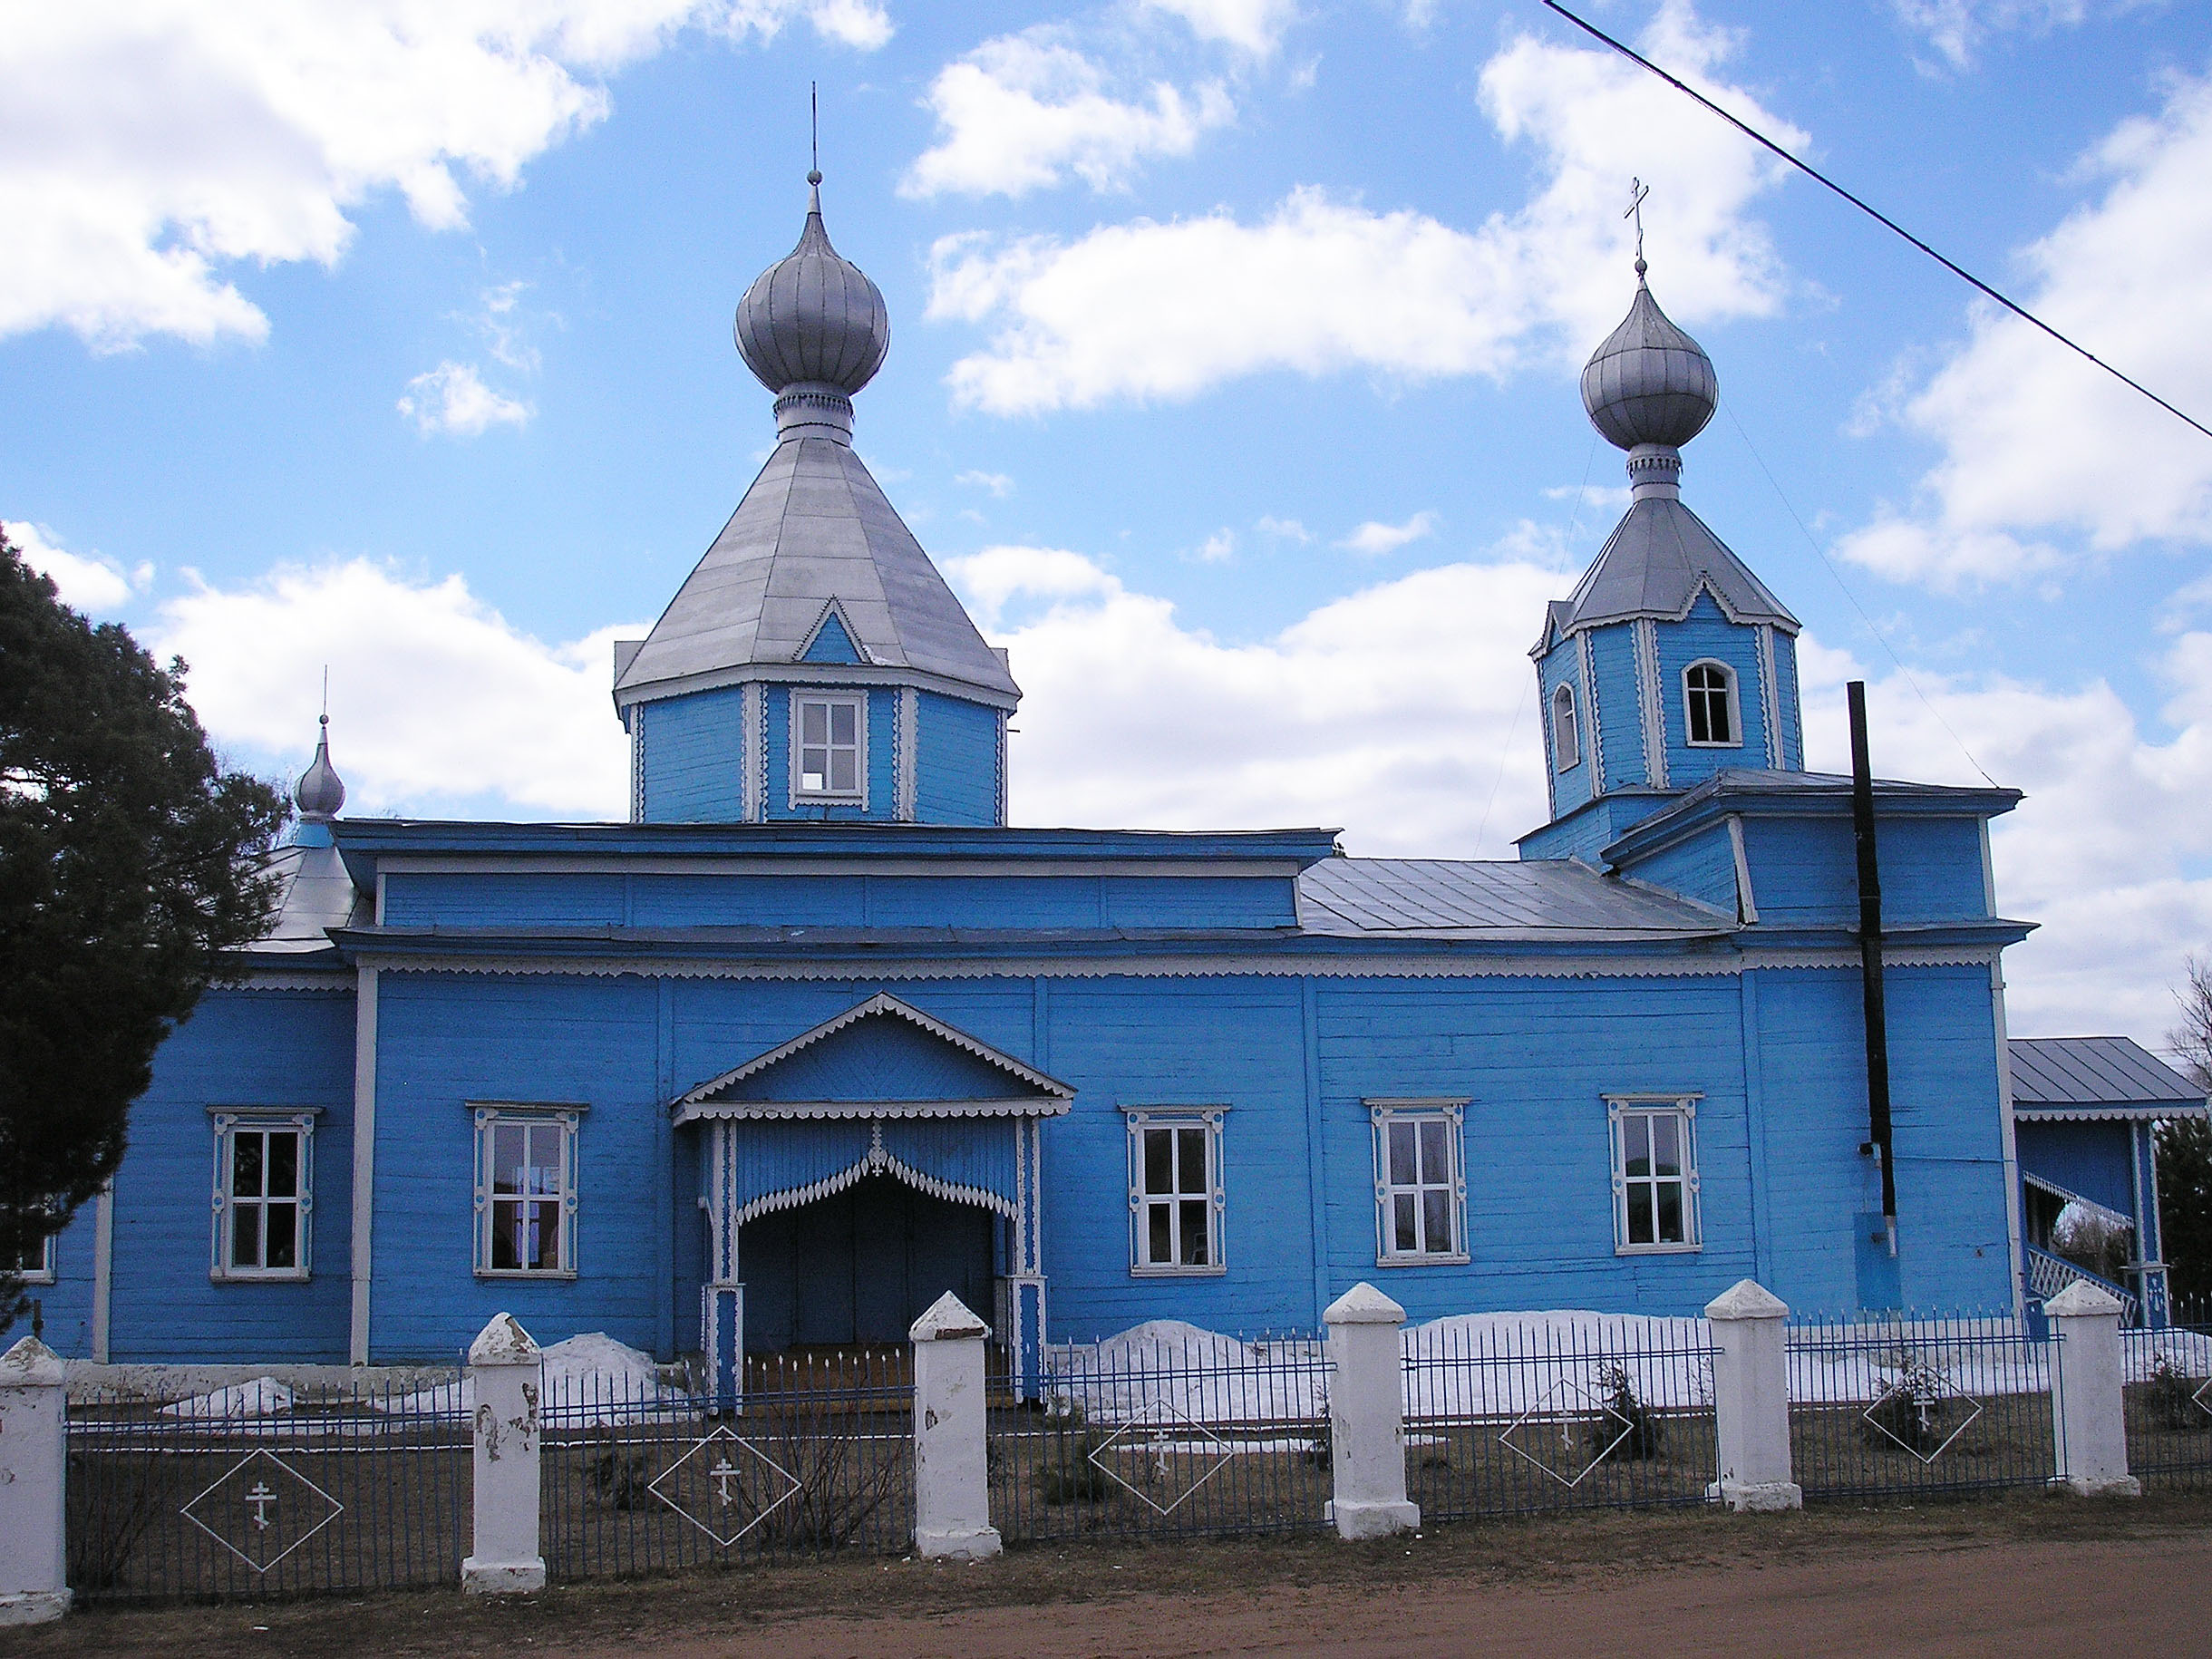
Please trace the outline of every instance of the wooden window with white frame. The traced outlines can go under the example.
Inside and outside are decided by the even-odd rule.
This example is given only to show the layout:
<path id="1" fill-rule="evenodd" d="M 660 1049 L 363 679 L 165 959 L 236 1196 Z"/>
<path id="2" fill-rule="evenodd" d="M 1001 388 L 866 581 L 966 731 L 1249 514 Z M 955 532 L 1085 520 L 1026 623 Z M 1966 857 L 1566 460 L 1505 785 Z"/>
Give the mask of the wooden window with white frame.
<path id="1" fill-rule="evenodd" d="M 475 1106 L 476 1153 L 476 1272 L 480 1276 L 576 1277 L 577 1147 L 580 1106 L 500 1105 Z"/>
<path id="2" fill-rule="evenodd" d="M 1607 1097 L 1612 1153 L 1615 1247 L 1618 1254 L 1690 1252 L 1701 1249 L 1700 1186 L 1695 1156 L 1695 1095 L 1625 1095 Z"/>
<path id="3" fill-rule="evenodd" d="M 312 1143 L 315 1110 L 283 1111 L 222 1111 L 212 1113 L 215 1144 L 211 1277 L 218 1280 L 297 1280 L 311 1277 Z"/>
<path id="4" fill-rule="evenodd" d="M 1564 683 L 1556 687 L 1551 696 L 1551 722 L 1555 773 L 1563 772 L 1579 764 L 1581 753 L 1575 692 L 1571 684 Z"/>
<path id="5" fill-rule="evenodd" d="M 849 693 L 795 690 L 791 693 L 791 792 L 792 802 L 824 801 L 866 804 L 868 699 L 865 690 Z"/>
<path id="6" fill-rule="evenodd" d="M 1732 667 L 1716 660 L 1707 659 L 1692 664 L 1683 672 L 1687 742 L 1696 747 L 1741 747 L 1742 742 L 1736 674 Z"/>
<path id="7" fill-rule="evenodd" d="M 11 1265 L 18 1279 L 26 1285 L 50 1285 L 56 1282 L 55 1262 L 57 1236 L 49 1232 L 35 1245 L 19 1252 Z"/>
<path id="8" fill-rule="evenodd" d="M 1221 1140 L 1226 1106 L 1162 1107 L 1124 1107 L 1129 1141 L 1129 1199 L 1131 1217 L 1131 1273 L 1140 1276 L 1214 1275 L 1225 1271 L 1222 1245 L 1225 1195 L 1222 1179 Z"/>
<path id="9" fill-rule="evenodd" d="M 1373 1129 L 1377 1214 L 1377 1261 L 1380 1266 L 1467 1262 L 1465 1181 L 1462 1146 L 1464 1100 L 1368 1101 Z"/>

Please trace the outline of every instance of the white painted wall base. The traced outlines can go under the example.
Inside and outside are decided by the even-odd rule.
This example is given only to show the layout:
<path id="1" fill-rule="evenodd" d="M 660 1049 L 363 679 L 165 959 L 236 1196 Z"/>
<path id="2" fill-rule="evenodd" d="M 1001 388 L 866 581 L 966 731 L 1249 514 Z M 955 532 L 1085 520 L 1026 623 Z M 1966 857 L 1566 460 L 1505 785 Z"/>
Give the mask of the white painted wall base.
<path id="1" fill-rule="evenodd" d="M 530 1594 L 545 1588 L 548 1569 L 542 1557 L 519 1562 L 486 1562 L 473 1556 L 464 1558 L 461 1570 L 463 1591 L 471 1595 L 502 1596 Z"/>
<path id="2" fill-rule="evenodd" d="M 72 1607 L 74 1594 L 67 1588 L 53 1591 L 0 1594 L 0 1626 L 24 1625 L 49 1622 L 62 1618 Z"/>
<path id="3" fill-rule="evenodd" d="M 1386 1537 L 1418 1529 L 1421 1521 L 1418 1505 L 1411 1501 L 1355 1501 L 1333 1499 L 1324 1505 L 1324 1523 L 1334 1526 L 1341 1538 L 1354 1541 Z"/>
<path id="4" fill-rule="evenodd" d="M 1800 1509 L 1804 1507 L 1801 1485 L 1792 1482 L 1749 1482 L 1723 1481 L 1717 1484 L 1716 1497 L 1724 1506 L 1736 1513 L 1770 1513 Z"/>
<path id="5" fill-rule="evenodd" d="M 917 1553 L 926 1559 L 980 1560 L 998 1556 L 1003 1548 L 1001 1535 L 995 1528 L 985 1527 L 981 1528 L 954 1529 L 917 1528 L 915 1538 Z"/>
<path id="6" fill-rule="evenodd" d="M 2078 1497 L 2139 1498 L 2143 1494 L 2139 1480 L 2130 1475 L 2092 1479 L 2057 1479 L 2052 1484 L 2064 1487 Z"/>

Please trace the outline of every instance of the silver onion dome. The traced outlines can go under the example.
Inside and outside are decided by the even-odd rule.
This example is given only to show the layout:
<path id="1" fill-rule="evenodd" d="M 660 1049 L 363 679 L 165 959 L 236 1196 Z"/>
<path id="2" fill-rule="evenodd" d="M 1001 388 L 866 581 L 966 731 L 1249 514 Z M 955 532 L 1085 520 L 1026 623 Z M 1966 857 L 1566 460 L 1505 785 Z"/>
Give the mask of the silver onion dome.
<path id="1" fill-rule="evenodd" d="M 1696 341 L 1671 322 L 1659 308 L 1644 280 L 1645 262 L 1637 259 L 1638 289 L 1626 318 L 1598 347 L 1583 370 L 1581 387 L 1586 411 L 1601 436 L 1625 451 L 1647 445 L 1676 450 L 1703 431 L 1717 407 L 1717 379 L 1712 362 Z"/>
<path id="2" fill-rule="evenodd" d="M 346 799 L 345 787 L 330 762 L 328 748 L 328 715 L 321 715 L 321 729 L 314 759 L 295 786 L 294 798 L 302 818 L 309 820 L 325 820 L 335 817 Z"/>
<path id="3" fill-rule="evenodd" d="M 867 384 L 883 363 L 889 342 L 888 315 L 880 289 L 856 267 L 835 253 L 823 225 L 817 171 L 809 173 L 810 206 L 801 237 L 793 252 L 756 278 L 735 312 L 734 342 L 750 369 L 769 390 L 781 395 L 798 388 L 834 400 L 849 397 Z"/>

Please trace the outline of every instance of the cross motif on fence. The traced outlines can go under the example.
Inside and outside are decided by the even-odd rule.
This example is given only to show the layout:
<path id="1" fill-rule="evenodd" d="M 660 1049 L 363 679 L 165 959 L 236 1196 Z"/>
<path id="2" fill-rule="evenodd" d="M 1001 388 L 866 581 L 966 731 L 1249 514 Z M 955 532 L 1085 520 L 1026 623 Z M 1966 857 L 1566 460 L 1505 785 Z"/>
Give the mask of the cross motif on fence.
<path id="1" fill-rule="evenodd" d="M 263 1481 L 257 1481 L 244 1494 L 246 1503 L 252 1511 L 249 1523 L 258 1531 L 266 1531 L 271 1524 L 268 1512 L 276 1505 L 278 1496 Z"/>

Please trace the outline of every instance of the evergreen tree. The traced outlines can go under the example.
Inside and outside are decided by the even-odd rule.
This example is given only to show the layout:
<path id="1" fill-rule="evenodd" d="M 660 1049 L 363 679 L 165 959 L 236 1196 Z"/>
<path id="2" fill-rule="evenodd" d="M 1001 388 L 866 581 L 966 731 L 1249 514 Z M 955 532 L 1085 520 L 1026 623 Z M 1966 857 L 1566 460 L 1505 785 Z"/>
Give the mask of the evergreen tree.
<path id="1" fill-rule="evenodd" d="M 183 661 L 160 668 L 119 624 L 95 625 L 60 602 L 53 582 L 30 568 L 0 534 L 0 1330 L 22 1311 L 20 1268 L 116 1170 L 125 1150 L 128 1106 L 148 1087 L 155 1049 L 223 968 L 225 954 L 267 931 L 276 897 L 260 859 L 286 820 L 285 799 L 272 785 L 219 766 L 185 696 Z"/>
<path id="2" fill-rule="evenodd" d="M 2167 1120 L 2157 1127 L 2160 1230 L 2172 1295 L 2178 1300 L 2200 1304 L 2212 1298 L 2212 1123 L 2202 1118 Z M 2192 956 L 2188 961 L 2186 987 L 2176 994 L 2183 1020 L 2168 1033 L 2168 1043 L 2196 1086 L 2212 1092 L 2212 962 Z"/>

